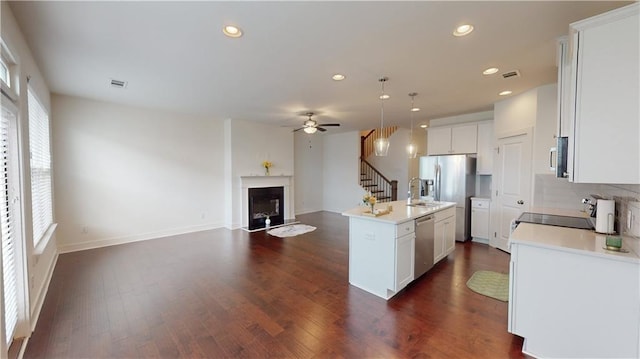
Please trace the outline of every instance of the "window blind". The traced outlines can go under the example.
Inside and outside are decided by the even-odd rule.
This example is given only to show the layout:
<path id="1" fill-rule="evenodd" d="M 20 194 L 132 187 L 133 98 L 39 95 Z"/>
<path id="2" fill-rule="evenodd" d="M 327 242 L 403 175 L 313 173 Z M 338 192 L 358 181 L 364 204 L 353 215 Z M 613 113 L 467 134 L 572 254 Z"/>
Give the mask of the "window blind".
<path id="1" fill-rule="evenodd" d="M 49 133 L 49 118 L 47 112 L 34 95 L 29 87 L 28 93 L 29 129 L 30 162 L 31 168 L 32 215 L 33 223 L 33 235 L 34 245 L 38 244 L 53 221 L 52 216 L 51 163 Z"/>
<path id="2" fill-rule="evenodd" d="M 15 114 L 13 113 L 3 105 L 0 123 L 0 229 L 2 233 L 2 243 L 4 306 L 5 330 L 7 347 L 11 344 L 18 318 L 17 311 L 17 292 L 15 250 L 15 238 L 13 226 L 13 218 L 11 198 L 12 198 L 10 180 L 11 176 L 16 174 L 10 173 L 10 155 L 16 155 L 10 153 L 9 133 L 10 121 L 15 119 Z"/>

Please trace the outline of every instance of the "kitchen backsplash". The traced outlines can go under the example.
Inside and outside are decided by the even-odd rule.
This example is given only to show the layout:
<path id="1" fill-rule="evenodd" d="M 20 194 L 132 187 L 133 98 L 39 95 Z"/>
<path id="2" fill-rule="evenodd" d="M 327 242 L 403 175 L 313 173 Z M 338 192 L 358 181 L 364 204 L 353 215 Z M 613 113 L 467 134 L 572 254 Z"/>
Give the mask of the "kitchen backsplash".
<path id="1" fill-rule="evenodd" d="M 565 179 L 559 179 L 551 174 L 535 174 L 533 206 L 540 207 L 566 209 L 585 211 L 586 207 L 582 202 L 583 197 L 595 201 L 590 194 L 596 194 L 608 199 L 614 199 L 616 203 L 616 230 L 620 233 L 620 228 L 619 223 L 627 223 L 627 204 L 631 201 L 640 201 L 640 185 L 597 184 L 577 184 L 569 182 Z M 626 234 L 624 226 L 622 226 L 622 234 Z"/>

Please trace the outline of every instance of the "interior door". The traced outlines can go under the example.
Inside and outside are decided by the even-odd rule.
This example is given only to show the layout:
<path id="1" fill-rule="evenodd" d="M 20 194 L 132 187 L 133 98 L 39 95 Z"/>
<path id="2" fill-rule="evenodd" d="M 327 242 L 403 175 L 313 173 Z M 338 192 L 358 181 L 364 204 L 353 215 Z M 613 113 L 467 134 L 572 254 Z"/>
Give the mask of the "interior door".
<path id="1" fill-rule="evenodd" d="M 504 136 L 497 140 L 497 150 L 495 154 L 495 189 L 493 193 L 493 200 L 496 205 L 492 207 L 496 224 L 490 236 L 490 245 L 505 251 L 509 252 L 508 243 L 512 221 L 529 209 L 531 200 L 532 138 L 532 129 L 512 135 Z"/>

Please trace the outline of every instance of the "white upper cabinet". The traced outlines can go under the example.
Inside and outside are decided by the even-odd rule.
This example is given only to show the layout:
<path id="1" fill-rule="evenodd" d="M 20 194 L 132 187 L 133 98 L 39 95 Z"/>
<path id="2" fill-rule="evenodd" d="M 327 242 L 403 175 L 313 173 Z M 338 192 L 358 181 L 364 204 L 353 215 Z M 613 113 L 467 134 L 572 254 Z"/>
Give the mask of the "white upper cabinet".
<path id="1" fill-rule="evenodd" d="M 466 124 L 464 125 L 436 127 L 429 128 L 427 136 L 427 155 L 464 154 L 477 153 L 477 134 L 478 129 L 476 124 Z"/>
<path id="2" fill-rule="evenodd" d="M 639 79 L 640 73 L 639 42 L 639 3 L 634 4 L 572 24 L 570 34 L 572 61 L 572 106 L 573 110 L 569 144 L 568 172 L 570 181 L 584 183 L 605 183 L 640 184 L 640 146 Z"/>
<path id="3" fill-rule="evenodd" d="M 492 175 L 493 163 L 494 133 L 493 122 L 487 122 L 483 123 L 479 123 L 477 127 L 477 161 L 476 170 L 478 175 Z"/>

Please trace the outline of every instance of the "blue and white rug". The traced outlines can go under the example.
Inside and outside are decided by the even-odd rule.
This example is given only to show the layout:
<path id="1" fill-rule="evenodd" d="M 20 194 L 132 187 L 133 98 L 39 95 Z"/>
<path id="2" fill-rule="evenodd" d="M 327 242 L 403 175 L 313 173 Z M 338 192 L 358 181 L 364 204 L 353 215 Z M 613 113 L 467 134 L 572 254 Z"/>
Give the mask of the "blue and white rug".
<path id="1" fill-rule="evenodd" d="M 273 236 L 281 237 L 282 238 L 295 236 L 314 231 L 317 228 L 312 226 L 302 224 L 287 225 L 289 226 L 278 227 L 268 231 L 267 233 Z"/>

